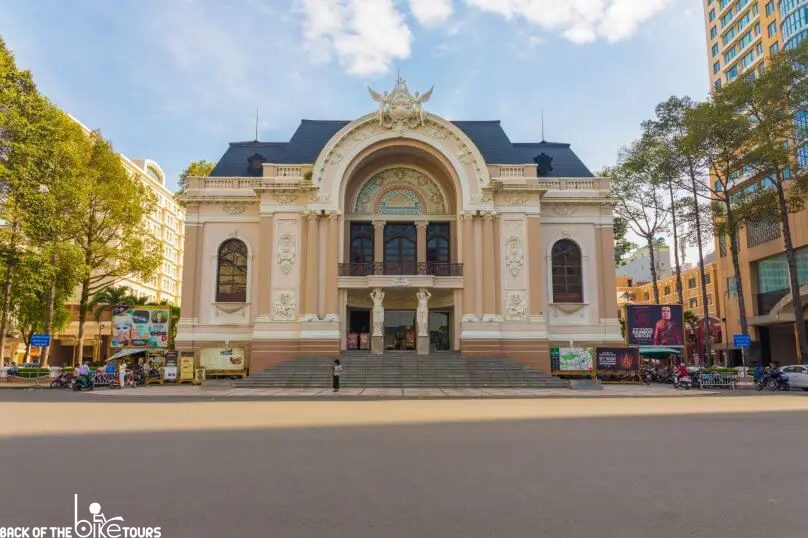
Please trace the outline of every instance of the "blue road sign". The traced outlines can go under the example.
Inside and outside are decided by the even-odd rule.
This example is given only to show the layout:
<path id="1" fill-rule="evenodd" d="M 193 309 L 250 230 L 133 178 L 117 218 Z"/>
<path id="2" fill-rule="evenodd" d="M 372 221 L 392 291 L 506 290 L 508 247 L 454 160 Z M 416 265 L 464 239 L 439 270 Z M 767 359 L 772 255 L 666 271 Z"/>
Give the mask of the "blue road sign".
<path id="1" fill-rule="evenodd" d="M 31 337 L 31 345 L 37 347 L 44 347 L 50 344 L 50 334 L 32 334 Z"/>
<path id="2" fill-rule="evenodd" d="M 733 343 L 735 347 L 745 348 L 749 348 L 751 346 L 751 342 L 750 335 L 746 334 L 737 334 L 733 336 Z"/>

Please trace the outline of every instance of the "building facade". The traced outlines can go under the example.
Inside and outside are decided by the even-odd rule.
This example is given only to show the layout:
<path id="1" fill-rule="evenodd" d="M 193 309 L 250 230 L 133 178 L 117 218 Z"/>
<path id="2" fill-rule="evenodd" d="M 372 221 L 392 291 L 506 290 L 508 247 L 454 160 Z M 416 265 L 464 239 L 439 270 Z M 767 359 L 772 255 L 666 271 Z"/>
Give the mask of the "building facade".
<path id="1" fill-rule="evenodd" d="M 786 364 L 795 360 L 797 353 L 795 319 L 791 298 L 781 227 L 777 219 L 769 219 L 745 225 L 739 232 L 739 258 L 742 289 L 738 287 L 726 238 L 716 240 L 718 289 L 723 301 L 725 324 L 730 342 L 732 334 L 740 334 L 738 294 L 743 292 L 752 341 L 751 360 L 767 362 L 775 360 Z M 728 83 L 741 74 L 755 76 L 771 53 L 796 46 L 808 36 L 808 0 L 705 0 L 708 55 L 712 82 L 715 87 Z M 799 280 L 803 297 L 808 297 L 808 208 L 789 216 L 793 243 L 796 249 Z M 741 170 L 735 172 L 729 187 L 733 191 L 754 188 L 766 179 Z M 730 347 L 733 361 L 740 364 L 740 350 Z M 797 113 L 795 122 L 806 121 L 805 111 Z"/>
<path id="2" fill-rule="evenodd" d="M 652 279 L 650 250 L 647 245 L 637 249 L 626 258 L 622 266 L 618 267 L 617 272 L 619 276 L 631 277 L 634 282 L 650 282 Z M 671 263 L 670 250 L 664 239 L 660 238 L 654 242 L 654 265 L 656 269 L 656 274 L 658 279 L 670 276 L 671 272 Z"/>
<path id="3" fill-rule="evenodd" d="M 357 347 L 376 353 L 401 349 L 423 354 L 453 349 L 467 355 L 507 355 L 549 372 L 549 346 L 554 343 L 590 345 L 621 342 L 614 289 L 612 206 L 607 178 L 595 178 L 565 143 L 512 144 L 498 122 L 448 121 L 422 109 L 430 93 L 412 95 L 401 78 L 390 93 L 371 92 L 380 109 L 353 121 L 303 121 L 289 141 L 232 143 L 209 177 L 192 179 L 183 200 L 187 208 L 182 314 L 176 341 L 179 350 L 199 357 L 205 348 L 241 347 L 252 372 L 300 355 L 333 355 Z"/>

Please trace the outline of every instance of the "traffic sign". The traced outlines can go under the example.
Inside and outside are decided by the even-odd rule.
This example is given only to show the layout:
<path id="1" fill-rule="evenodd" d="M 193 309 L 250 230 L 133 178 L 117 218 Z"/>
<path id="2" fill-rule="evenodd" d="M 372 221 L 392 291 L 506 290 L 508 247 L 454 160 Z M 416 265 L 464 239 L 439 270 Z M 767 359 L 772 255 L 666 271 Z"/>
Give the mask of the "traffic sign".
<path id="1" fill-rule="evenodd" d="M 749 348 L 751 345 L 751 340 L 750 335 L 746 334 L 737 334 L 733 336 L 733 343 L 735 347 L 745 348 Z"/>
<path id="2" fill-rule="evenodd" d="M 50 334 L 32 334 L 30 342 L 31 346 L 38 347 L 44 347 L 50 345 Z"/>

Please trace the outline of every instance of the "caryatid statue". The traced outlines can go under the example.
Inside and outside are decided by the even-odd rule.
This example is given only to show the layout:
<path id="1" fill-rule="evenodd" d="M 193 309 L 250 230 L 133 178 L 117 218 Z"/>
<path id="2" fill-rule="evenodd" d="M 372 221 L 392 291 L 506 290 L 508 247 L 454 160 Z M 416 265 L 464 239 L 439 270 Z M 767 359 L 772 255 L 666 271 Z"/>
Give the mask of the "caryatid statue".
<path id="1" fill-rule="evenodd" d="M 425 289 L 420 289 L 416 295 L 418 299 L 417 314 L 417 332 L 418 336 L 429 336 L 428 307 L 428 302 L 431 297 L 431 293 Z"/>
<path id="2" fill-rule="evenodd" d="M 383 301 L 385 294 L 380 288 L 375 288 L 370 296 L 373 301 L 373 317 L 372 322 L 373 326 L 372 331 L 372 336 L 383 336 L 384 324 L 384 312 Z"/>

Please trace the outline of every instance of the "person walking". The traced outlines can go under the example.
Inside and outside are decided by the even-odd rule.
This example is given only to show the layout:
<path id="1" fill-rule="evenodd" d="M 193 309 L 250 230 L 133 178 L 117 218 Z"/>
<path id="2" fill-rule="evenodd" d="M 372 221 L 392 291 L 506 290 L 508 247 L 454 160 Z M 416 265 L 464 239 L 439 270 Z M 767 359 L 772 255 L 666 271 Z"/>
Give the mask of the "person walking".
<path id="1" fill-rule="evenodd" d="M 343 368 L 341 364 L 339 359 L 335 359 L 334 363 L 332 367 L 332 384 L 334 392 L 338 392 L 340 385 L 340 377 L 343 372 Z"/>
<path id="2" fill-rule="evenodd" d="M 126 369 L 127 366 L 125 361 L 121 361 L 119 367 L 119 377 L 120 387 L 123 388 L 125 387 Z"/>

